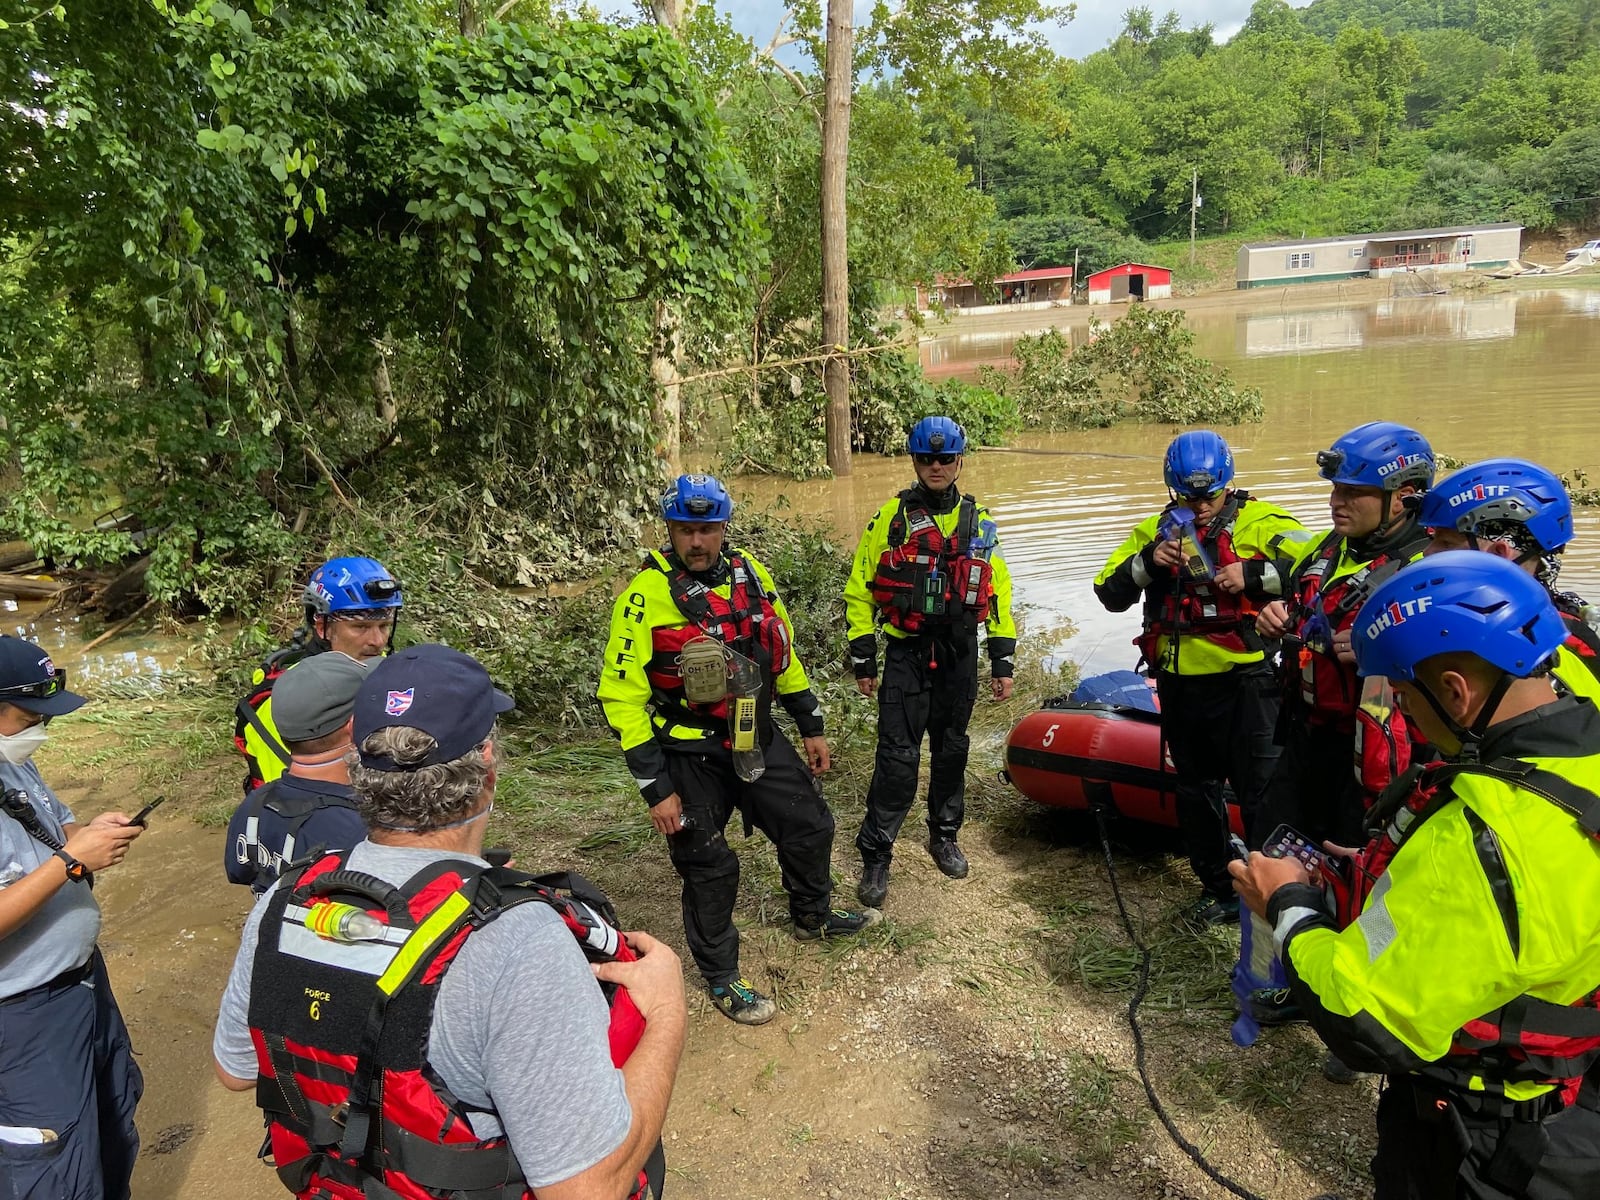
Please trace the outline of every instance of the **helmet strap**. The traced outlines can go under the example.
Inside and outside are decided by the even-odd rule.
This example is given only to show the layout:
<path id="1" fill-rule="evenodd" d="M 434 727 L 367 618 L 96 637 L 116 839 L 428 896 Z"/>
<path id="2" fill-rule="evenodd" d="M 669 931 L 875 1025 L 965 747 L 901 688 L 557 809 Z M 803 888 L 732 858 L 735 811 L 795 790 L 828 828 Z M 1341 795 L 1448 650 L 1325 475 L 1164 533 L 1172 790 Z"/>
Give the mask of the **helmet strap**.
<path id="1" fill-rule="evenodd" d="M 1418 679 L 1413 678 L 1412 684 L 1421 693 L 1436 715 L 1461 745 L 1455 761 L 1474 763 L 1479 761 L 1479 750 L 1485 734 L 1492 722 L 1500 704 L 1515 679 L 1512 675 L 1502 670 L 1470 727 L 1463 727 L 1447 712 L 1430 689 Z"/>

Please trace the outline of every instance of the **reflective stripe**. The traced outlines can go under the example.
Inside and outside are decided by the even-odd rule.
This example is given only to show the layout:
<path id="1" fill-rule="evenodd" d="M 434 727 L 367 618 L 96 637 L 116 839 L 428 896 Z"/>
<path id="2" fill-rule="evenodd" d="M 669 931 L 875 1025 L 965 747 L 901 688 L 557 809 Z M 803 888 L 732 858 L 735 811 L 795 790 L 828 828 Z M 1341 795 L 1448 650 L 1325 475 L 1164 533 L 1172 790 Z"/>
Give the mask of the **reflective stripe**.
<path id="1" fill-rule="evenodd" d="M 279 949 L 283 954 L 375 977 L 383 976 L 403 947 L 377 942 L 340 942 L 323 938 L 299 924 L 285 923 L 280 934 Z"/>
<path id="2" fill-rule="evenodd" d="M 450 932 L 457 921 L 471 906 L 463 892 L 457 891 L 444 900 L 402 946 L 389 968 L 378 981 L 378 988 L 387 995 L 393 995 L 406 981 L 422 957 Z"/>

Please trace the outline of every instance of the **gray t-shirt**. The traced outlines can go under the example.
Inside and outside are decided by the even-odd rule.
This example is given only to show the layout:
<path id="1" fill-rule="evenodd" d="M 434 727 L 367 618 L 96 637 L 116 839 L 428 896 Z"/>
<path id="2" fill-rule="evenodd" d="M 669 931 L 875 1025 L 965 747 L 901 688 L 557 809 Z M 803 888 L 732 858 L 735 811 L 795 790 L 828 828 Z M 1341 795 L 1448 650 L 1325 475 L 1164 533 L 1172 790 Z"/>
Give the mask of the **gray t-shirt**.
<path id="1" fill-rule="evenodd" d="M 87 882 L 67 880 L 22 927 L 0 939 L 0 999 L 20 994 L 86 962 L 93 950 L 101 925 L 100 911 Z M 0 759 L 0 787 L 25 791 L 44 827 L 60 841 L 65 841 L 63 826 L 75 823 L 73 814 L 50 790 L 31 761 L 18 765 Z M 53 852 L 30 835 L 14 818 L 0 811 L 0 877 L 14 865 L 29 873 L 49 859 Z"/>
<path id="2" fill-rule="evenodd" d="M 621 1071 L 611 1065 L 608 1038 L 609 1010 L 581 950 L 561 919 L 546 904 L 521 904 L 472 934 L 448 970 L 435 1004 L 426 1059 L 449 1089 L 469 1108 L 495 1110 L 528 1185 L 536 1190 L 571 1178 L 610 1155 L 624 1140 L 633 1120 Z M 273 890 L 266 892 L 250 914 L 221 1004 L 213 1045 L 214 1057 L 225 1072 L 240 1078 L 255 1078 L 258 1068 L 248 1029 L 249 994 L 261 920 Z M 428 865 L 449 857 L 481 865 L 482 859 L 428 849 L 399 848 L 362 841 L 352 852 L 347 866 L 399 886 Z M 492 1116 L 473 1114 L 473 1131 L 485 1139 L 501 1133 Z"/>

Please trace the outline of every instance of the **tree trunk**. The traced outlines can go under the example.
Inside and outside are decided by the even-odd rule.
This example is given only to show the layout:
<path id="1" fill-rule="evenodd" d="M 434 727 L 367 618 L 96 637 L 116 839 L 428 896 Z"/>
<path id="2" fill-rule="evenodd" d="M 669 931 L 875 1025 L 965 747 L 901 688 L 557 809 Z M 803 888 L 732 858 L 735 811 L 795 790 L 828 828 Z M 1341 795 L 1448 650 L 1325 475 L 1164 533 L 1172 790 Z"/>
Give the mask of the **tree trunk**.
<path id="1" fill-rule="evenodd" d="M 653 324 L 651 374 L 657 388 L 658 401 L 656 415 L 656 451 L 676 473 L 681 464 L 681 387 L 679 322 L 677 313 L 666 302 L 657 302 Z M 682 24 L 692 11 L 694 0 L 651 0 L 650 7 L 656 25 L 680 37 Z"/>
<path id="2" fill-rule="evenodd" d="M 851 0 L 829 0 L 828 7 L 824 128 L 821 173 L 823 312 L 823 342 L 830 356 L 825 363 L 827 463 L 837 477 L 851 474 L 851 414 L 848 359 L 836 354 L 848 348 L 849 330 L 846 198 L 851 91 L 853 79 L 853 37 Z"/>
<path id="3" fill-rule="evenodd" d="M 477 37 L 481 31 L 481 23 L 476 0 L 459 0 L 457 5 L 460 34 L 465 37 Z"/>
<path id="4" fill-rule="evenodd" d="M 679 468 L 681 457 L 681 388 L 678 361 L 680 346 L 676 319 L 666 302 L 657 302 L 655 312 L 651 373 L 658 390 L 657 421 L 657 453 L 668 461 L 674 471 Z"/>

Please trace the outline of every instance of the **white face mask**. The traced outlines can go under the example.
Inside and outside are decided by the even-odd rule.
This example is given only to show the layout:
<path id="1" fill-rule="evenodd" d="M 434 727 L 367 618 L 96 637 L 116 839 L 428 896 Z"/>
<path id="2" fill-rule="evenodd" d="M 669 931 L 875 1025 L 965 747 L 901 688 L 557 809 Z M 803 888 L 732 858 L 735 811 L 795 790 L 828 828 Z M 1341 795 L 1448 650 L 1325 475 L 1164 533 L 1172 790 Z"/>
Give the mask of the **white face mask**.
<path id="1" fill-rule="evenodd" d="M 47 739 L 47 730 L 43 724 L 39 724 L 12 735 L 0 735 L 0 757 L 15 765 L 25 764 Z"/>

